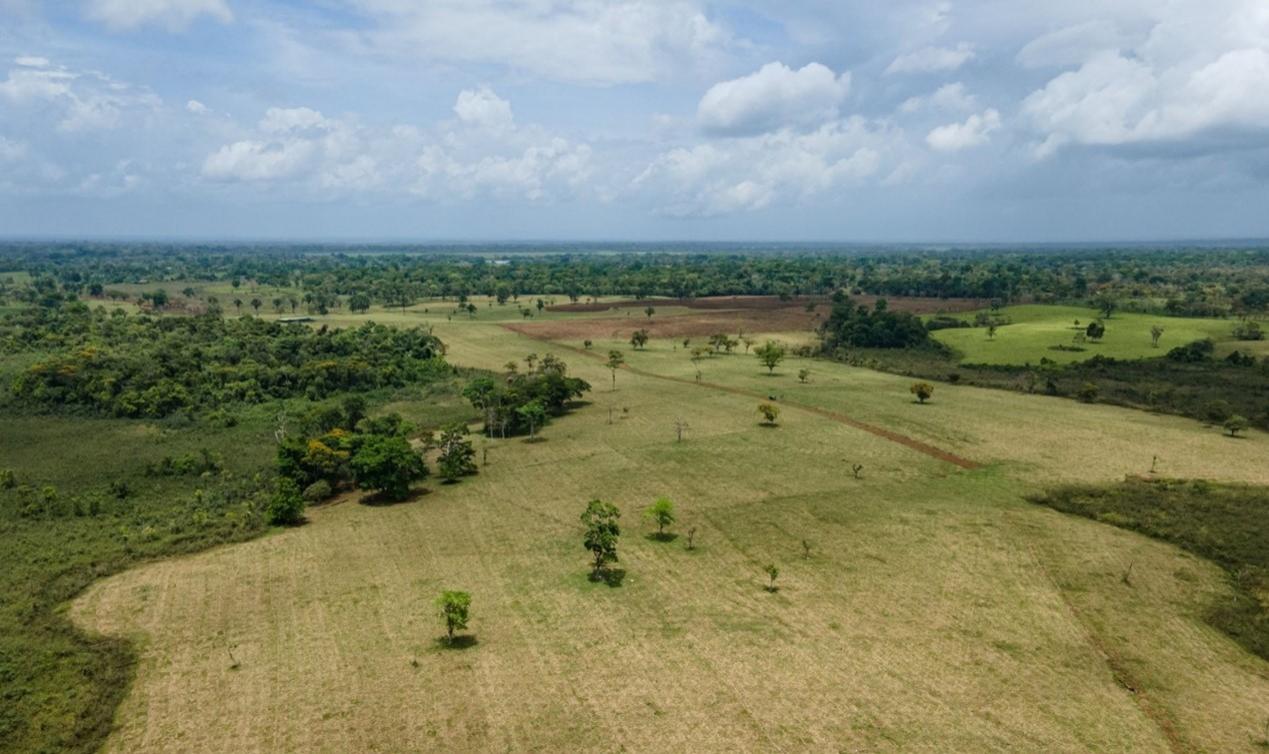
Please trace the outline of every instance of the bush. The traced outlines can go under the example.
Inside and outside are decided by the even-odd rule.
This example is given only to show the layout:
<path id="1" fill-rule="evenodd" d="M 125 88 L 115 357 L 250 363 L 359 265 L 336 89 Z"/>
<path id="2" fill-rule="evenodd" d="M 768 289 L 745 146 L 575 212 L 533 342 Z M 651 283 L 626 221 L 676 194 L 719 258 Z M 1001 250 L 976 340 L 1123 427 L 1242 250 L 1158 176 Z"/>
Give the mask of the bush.
<path id="1" fill-rule="evenodd" d="M 931 397 L 934 391 L 934 387 L 928 383 L 924 382 L 918 382 L 910 385 L 910 393 L 915 396 L 919 403 L 923 404 Z"/>
<path id="2" fill-rule="evenodd" d="M 325 500 L 331 497 L 333 490 L 331 484 L 323 478 L 311 484 L 303 490 L 303 496 L 304 500 L 310 503 L 317 503 Z"/>
<path id="3" fill-rule="evenodd" d="M 1077 399 L 1082 402 L 1089 403 L 1095 402 L 1098 396 L 1099 392 L 1097 385 L 1091 382 L 1085 382 L 1079 389 L 1076 394 Z"/>
<path id="4" fill-rule="evenodd" d="M 268 504 L 266 511 L 270 523 L 277 525 L 294 525 L 302 522 L 305 506 L 305 501 L 297 485 L 292 479 L 285 477 L 280 477 L 277 481 L 276 489 Z"/>

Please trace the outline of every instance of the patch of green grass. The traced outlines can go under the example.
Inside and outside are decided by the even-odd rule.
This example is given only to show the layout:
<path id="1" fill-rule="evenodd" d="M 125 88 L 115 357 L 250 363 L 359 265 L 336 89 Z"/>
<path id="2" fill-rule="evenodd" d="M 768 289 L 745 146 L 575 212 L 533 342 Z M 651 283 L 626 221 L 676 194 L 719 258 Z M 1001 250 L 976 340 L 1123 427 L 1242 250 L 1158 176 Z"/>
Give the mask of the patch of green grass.
<path id="1" fill-rule="evenodd" d="M 1241 485 L 1216 484 L 1201 480 L 1160 480 L 1131 480 L 1108 486 L 1086 485 L 1064 486 L 1030 498 L 1033 502 L 1164 540 L 1216 563 L 1226 570 L 1234 589 L 1231 601 L 1212 606 L 1206 617 L 1209 622 L 1264 659 L 1269 659 L 1269 610 L 1263 600 L 1269 589 L 1269 488 Z M 1132 577 L 1124 575 L 1126 584 Z"/>
<path id="2" fill-rule="evenodd" d="M 988 338 L 987 328 L 954 328 L 935 331 L 933 338 L 959 352 L 963 364 L 1039 364 L 1042 359 L 1063 363 L 1083 361 L 1099 355 L 1119 359 L 1162 357 L 1171 348 L 1204 338 L 1220 341 L 1230 340 L 1233 323 L 1229 320 L 1159 316 L 1131 313 L 1116 313 L 1104 322 L 1106 333 L 1098 343 L 1090 339 L 1078 344 L 1074 343 L 1075 336 L 1101 315 L 1095 309 L 1069 306 L 1025 305 L 1002 308 L 996 315 L 1007 319 L 1010 323 L 999 326 L 993 338 Z M 1164 329 L 1157 348 L 1152 346 L 1151 328 L 1157 325 Z M 1054 346 L 1083 348 L 1081 351 L 1054 350 Z M 972 313 L 961 318 L 972 320 Z"/>

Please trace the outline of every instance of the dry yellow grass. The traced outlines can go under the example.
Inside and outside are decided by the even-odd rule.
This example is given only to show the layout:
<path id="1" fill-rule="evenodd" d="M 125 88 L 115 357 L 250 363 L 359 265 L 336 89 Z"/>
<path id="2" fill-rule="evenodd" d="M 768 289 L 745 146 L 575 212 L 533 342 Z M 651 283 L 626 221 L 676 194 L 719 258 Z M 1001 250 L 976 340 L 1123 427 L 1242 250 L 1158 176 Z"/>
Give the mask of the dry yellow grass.
<path id="1" fill-rule="evenodd" d="M 877 751 L 1231 751 L 1249 748 L 1269 707 L 1269 669 L 1199 619 L 1203 605 L 1226 588 L 1217 569 L 1157 541 L 1021 503 L 1020 492 L 1050 478 L 1108 479 L 1150 463 L 1145 430 L 1177 446 L 1175 463 L 1203 475 L 1261 480 L 1264 437 L 1219 446 L 1195 423 L 1025 396 L 940 386 L 931 406 L 911 405 L 898 378 L 816 362 L 811 385 L 797 386 L 793 362 L 781 368 L 781 393 L 903 431 L 994 465 L 971 473 L 825 417 L 787 407 L 778 429 L 760 429 L 749 397 L 623 372 L 610 392 L 608 370 L 576 353 L 565 359 L 595 386 L 592 405 L 548 427 L 544 443 L 495 442 L 481 475 L 398 506 L 370 509 L 350 501 L 314 512 L 310 525 L 246 544 L 140 568 L 97 584 L 71 607 L 83 626 L 138 639 L 142 659 L 109 751 L 720 751 L 753 750 Z M 592 497 L 611 499 L 623 509 L 622 587 L 589 583 L 577 516 Z M 551 348 L 488 324 L 453 322 L 437 327 L 457 363 L 489 367 Z M 444 587 L 472 592 L 474 647 L 442 651 L 431 600 Z M 648 540 L 638 511 L 661 494 L 680 504 L 679 532 L 696 525 L 698 549 Z M 706 378 L 751 390 L 771 385 L 752 357 L 719 358 Z M 635 366 L 690 378 L 687 356 L 660 342 L 645 354 L 625 353 Z M 780 592 L 764 592 L 761 566 L 780 564 Z M 1132 590 L 1118 579 L 1127 560 L 1136 563 Z M 673 420 L 691 424 L 685 443 L 674 443 Z M 865 464 L 863 480 L 850 477 L 852 462 Z"/>

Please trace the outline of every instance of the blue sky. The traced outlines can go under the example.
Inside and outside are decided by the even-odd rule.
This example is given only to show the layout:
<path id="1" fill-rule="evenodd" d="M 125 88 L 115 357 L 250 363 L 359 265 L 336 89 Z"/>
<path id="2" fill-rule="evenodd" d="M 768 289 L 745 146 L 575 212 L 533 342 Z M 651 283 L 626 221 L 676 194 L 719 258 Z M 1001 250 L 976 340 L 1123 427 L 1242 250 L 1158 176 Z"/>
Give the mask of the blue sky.
<path id="1" fill-rule="evenodd" d="M 1269 5 L 1261 0 L 963 0 L 959 2 L 535 0 L 515 3 L 477 0 L 0 0 L 0 235 L 226 238 L 1030 241 L 1269 237 Z"/>

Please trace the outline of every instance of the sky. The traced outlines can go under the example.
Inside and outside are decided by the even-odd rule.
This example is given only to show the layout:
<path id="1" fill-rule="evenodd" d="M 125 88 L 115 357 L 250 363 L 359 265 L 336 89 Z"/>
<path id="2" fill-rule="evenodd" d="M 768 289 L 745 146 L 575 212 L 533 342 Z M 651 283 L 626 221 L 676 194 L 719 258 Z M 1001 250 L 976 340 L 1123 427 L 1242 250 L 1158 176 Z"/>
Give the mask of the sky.
<path id="1" fill-rule="evenodd" d="M 0 0 L 0 236 L 375 240 L 660 240 L 1046 242 L 1269 237 L 1269 3 L 1261 0 L 956 0 L 941 2 L 829 0 L 522 0 Z"/>

